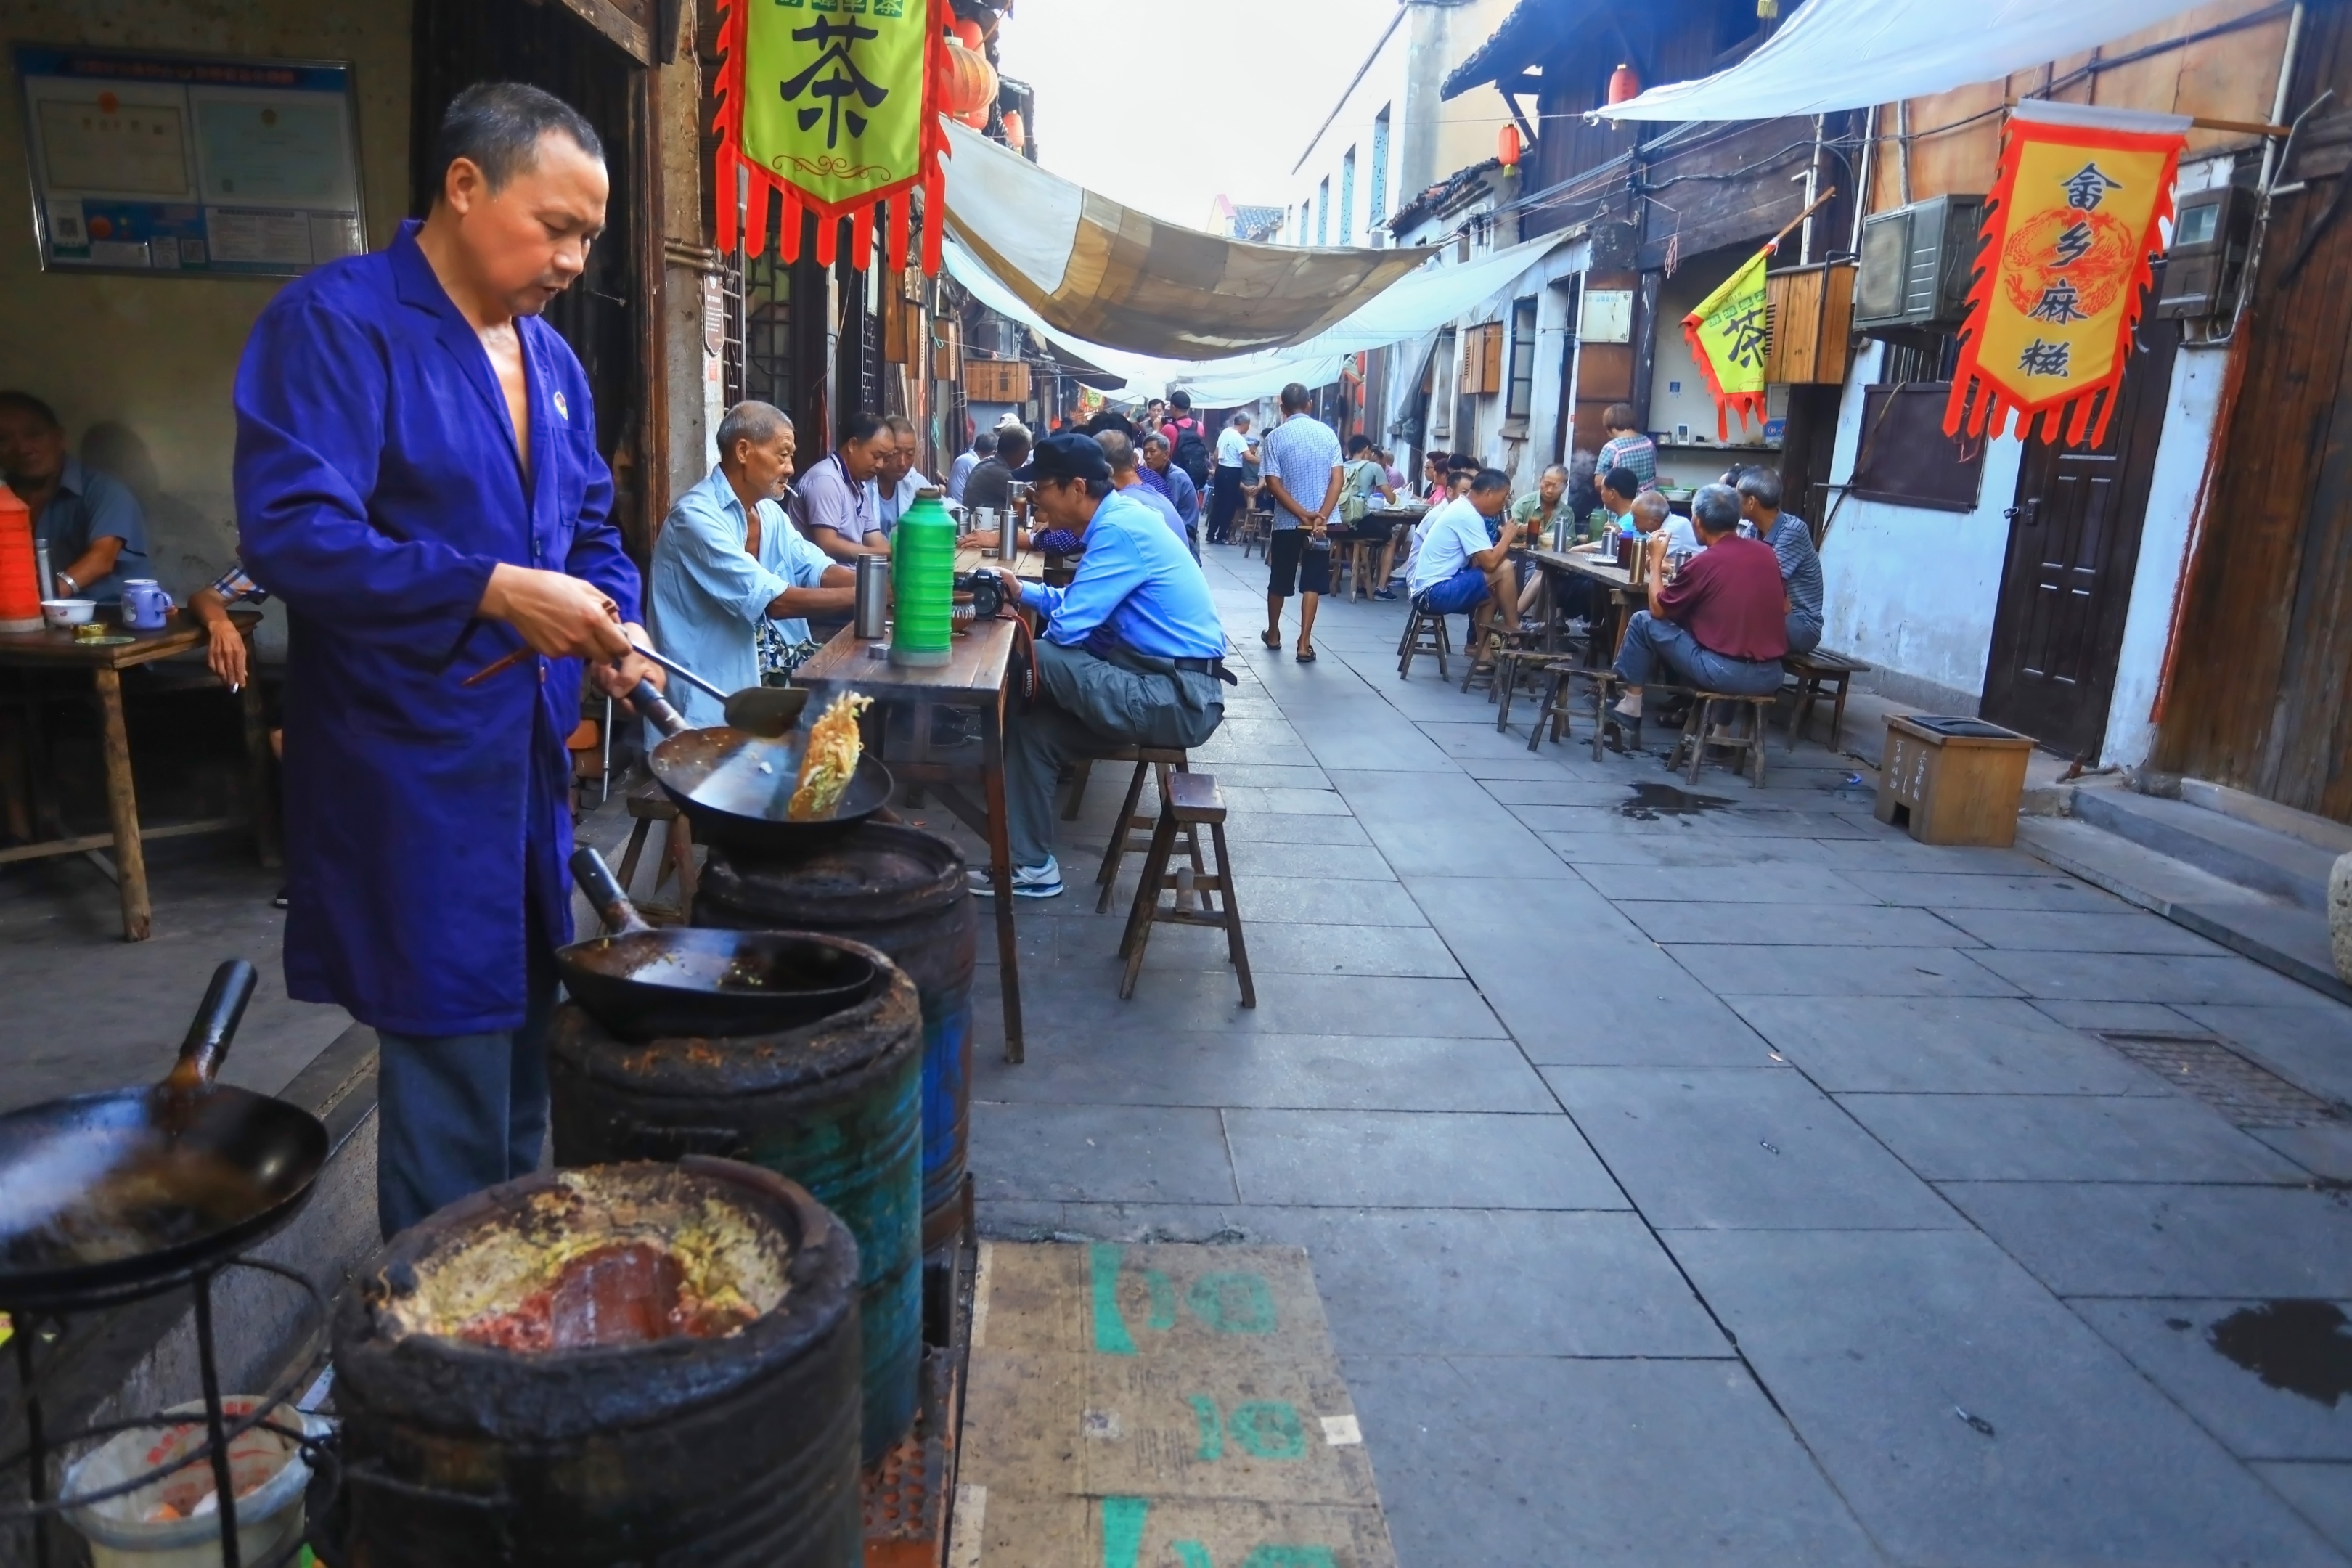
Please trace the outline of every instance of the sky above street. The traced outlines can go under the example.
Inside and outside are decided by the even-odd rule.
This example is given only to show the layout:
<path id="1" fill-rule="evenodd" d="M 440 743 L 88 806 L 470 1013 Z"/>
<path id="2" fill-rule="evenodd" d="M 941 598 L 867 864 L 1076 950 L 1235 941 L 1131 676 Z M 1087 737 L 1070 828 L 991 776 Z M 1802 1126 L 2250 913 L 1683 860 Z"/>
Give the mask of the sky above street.
<path id="1" fill-rule="evenodd" d="M 1205 226 L 1212 202 L 1221 191 L 1240 205 L 1280 203 L 1293 166 L 1394 15 L 1398 0 L 1185 0 L 1174 5 L 1147 5 L 1135 0 L 1019 0 L 998 37 L 1003 70 L 1035 89 L 1040 164 L 1105 196 L 1191 227 Z"/>

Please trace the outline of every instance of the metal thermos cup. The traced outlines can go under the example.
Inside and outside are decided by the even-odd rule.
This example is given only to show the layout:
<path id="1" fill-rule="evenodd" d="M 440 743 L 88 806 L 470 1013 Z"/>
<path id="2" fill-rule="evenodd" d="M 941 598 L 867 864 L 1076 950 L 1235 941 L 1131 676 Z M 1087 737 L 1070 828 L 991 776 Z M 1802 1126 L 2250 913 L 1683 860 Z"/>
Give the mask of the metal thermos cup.
<path id="1" fill-rule="evenodd" d="M 1015 514 L 1009 508 L 998 534 L 995 559 L 1001 563 L 1011 563 L 1016 562 L 1019 556 L 1019 530 Z"/>
<path id="2" fill-rule="evenodd" d="M 855 636 L 861 639 L 879 639 L 887 635 L 888 628 L 889 585 L 890 563 L 886 557 L 862 555 L 856 563 L 855 603 Z"/>

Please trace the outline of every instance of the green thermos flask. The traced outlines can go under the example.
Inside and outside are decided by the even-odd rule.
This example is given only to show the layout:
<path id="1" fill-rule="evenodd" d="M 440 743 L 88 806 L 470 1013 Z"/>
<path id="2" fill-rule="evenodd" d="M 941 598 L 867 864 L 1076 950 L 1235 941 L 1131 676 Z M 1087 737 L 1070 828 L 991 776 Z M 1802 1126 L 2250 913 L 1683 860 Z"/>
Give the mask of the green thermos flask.
<path id="1" fill-rule="evenodd" d="M 936 667 L 950 663 L 952 595 L 957 530 L 936 489 L 924 489 L 898 521 L 892 542 L 892 579 L 894 615 L 888 657 L 891 665 L 905 667 Z"/>

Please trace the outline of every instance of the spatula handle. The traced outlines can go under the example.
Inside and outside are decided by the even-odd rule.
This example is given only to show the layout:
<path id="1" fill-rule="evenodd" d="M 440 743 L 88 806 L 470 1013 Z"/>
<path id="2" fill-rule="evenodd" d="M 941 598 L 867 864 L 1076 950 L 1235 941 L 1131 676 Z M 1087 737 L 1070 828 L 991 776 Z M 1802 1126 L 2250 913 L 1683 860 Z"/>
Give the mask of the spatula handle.
<path id="1" fill-rule="evenodd" d="M 193 1089 L 213 1082 L 258 983 L 255 966 L 241 958 L 220 963 L 186 1036 L 168 1082 L 174 1089 Z"/>

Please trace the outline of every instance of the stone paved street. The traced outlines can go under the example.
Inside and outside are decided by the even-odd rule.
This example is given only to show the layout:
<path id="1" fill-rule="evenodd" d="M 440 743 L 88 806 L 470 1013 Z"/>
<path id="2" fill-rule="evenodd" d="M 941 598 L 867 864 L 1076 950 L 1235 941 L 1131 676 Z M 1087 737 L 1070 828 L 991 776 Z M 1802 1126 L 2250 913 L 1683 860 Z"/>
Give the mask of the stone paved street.
<path id="1" fill-rule="evenodd" d="M 1862 764 L 1775 735 L 1769 789 L 1711 770 L 1699 790 L 1729 804 L 1685 816 L 1627 811 L 1633 784 L 1670 783 L 1657 761 L 1527 742 L 1422 661 L 1406 683 L 1393 670 L 1402 605 L 1326 604 L 1314 667 L 1259 648 L 1264 567 L 1214 548 L 1208 566 L 1244 675 L 1220 735 L 1194 761 L 1223 786 L 1260 1005 L 1242 1011 L 1217 933 L 1159 928 L 1134 1001 L 1116 998 L 1118 916 L 1093 915 L 1091 874 L 1124 778 L 1099 770 L 1064 858 L 1069 894 L 1020 908 L 1029 1061 L 1002 1064 L 992 971 L 984 974 L 972 1152 L 984 1233 L 1005 1237 L 1234 1240 L 1307 1247 L 1404 1564 L 2336 1563 L 2352 1547 L 2352 1356 L 2337 1310 L 2352 1303 L 2346 1122 L 2247 1131 L 2095 1032 L 2220 1037 L 2332 1100 L 2352 1099 L 2352 1011 L 2015 851 L 1927 848 L 1874 823 Z"/>

